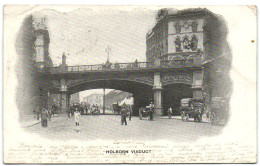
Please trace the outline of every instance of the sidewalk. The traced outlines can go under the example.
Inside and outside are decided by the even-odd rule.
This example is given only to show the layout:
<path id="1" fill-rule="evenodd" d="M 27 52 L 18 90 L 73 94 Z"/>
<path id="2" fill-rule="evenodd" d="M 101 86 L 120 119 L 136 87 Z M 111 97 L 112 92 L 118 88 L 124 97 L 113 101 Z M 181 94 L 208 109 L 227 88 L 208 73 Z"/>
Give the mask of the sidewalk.
<path id="1" fill-rule="evenodd" d="M 38 120 L 36 119 L 36 115 L 34 118 L 34 115 L 22 115 L 20 118 L 21 127 L 29 127 L 37 124 L 40 123 L 40 119 Z"/>
<path id="2" fill-rule="evenodd" d="M 211 121 L 207 120 L 206 115 L 202 115 L 202 122 L 207 123 L 211 123 L 209 122 Z M 171 119 L 173 119 L 182 120 L 181 116 L 172 116 Z M 158 118 L 162 119 L 169 119 L 169 117 L 167 116 L 163 116 Z M 195 119 L 193 118 L 188 119 L 191 121 L 192 121 Z"/>
<path id="3" fill-rule="evenodd" d="M 40 117 L 38 121 L 36 118 L 36 116 L 32 115 L 24 115 L 20 117 L 20 119 L 21 127 L 26 128 L 26 127 L 30 127 L 41 123 L 41 119 Z M 65 114 L 59 114 L 59 116 L 57 115 L 54 116 L 56 117 L 52 117 L 51 120 L 54 118 L 62 117 L 63 116 L 68 116 Z"/>

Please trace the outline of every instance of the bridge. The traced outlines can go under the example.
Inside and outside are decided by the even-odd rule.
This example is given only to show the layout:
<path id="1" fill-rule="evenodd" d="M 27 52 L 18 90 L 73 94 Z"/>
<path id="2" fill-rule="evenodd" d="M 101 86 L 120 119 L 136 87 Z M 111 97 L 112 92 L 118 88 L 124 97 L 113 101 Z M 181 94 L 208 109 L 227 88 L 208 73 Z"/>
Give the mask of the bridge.
<path id="1" fill-rule="evenodd" d="M 63 110 L 66 110 L 69 106 L 70 95 L 84 90 L 104 88 L 120 90 L 132 93 L 134 98 L 134 113 L 136 114 L 139 107 L 148 105 L 152 100 L 155 105 L 155 110 L 158 115 L 163 115 L 163 108 L 166 109 L 174 103 L 177 107 L 181 98 L 192 97 L 194 91 L 201 87 L 197 85 L 197 79 L 201 80 L 200 76 L 201 70 L 201 61 L 197 61 L 202 57 L 180 60 L 162 61 L 158 58 L 153 62 L 115 63 L 91 65 L 67 66 L 66 63 L 66 57 L 63 55 L 63 63 L 58 67 L 53 67 L 49 70 L 52 83 L 52 87 L 50 87 L 50 92 L 61 94 L 61 105 Z"/>

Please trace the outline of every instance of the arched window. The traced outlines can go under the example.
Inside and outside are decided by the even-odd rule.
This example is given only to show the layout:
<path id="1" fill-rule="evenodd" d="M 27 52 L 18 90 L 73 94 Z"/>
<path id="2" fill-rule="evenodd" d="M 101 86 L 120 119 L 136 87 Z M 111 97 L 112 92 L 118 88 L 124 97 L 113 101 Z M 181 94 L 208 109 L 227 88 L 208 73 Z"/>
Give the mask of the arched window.
<path id="1" fill-rule="evenodd" d="M 198 23 L 195 21 L 193 22 L 192 23 L 192 32 L 197 32 Z"/>
<path id="2" fill-rule="evenodd" d="M 183 41 L 183 49 L 185 50 L 189 50 L 190 48 L 190 42 L 188 38 L 186 36 Z"/>
<path id="3" fill-rule="evenodd" d="M 181 46 L 181 41 L 179 37 L 177 37 L 175 41 L 175 44 L 176 52 L 181 52 L 182 51 Z"/>
<path id="4" fill-rule="evenodd" d="M 180 33 L 181 31 L 181 25 L 178 23 L 175 24 L 176 33 Z"/>
<path id="5" fill-rule="evenodd" d="M 198 44 L 198 40 L 197 37 L 193 36 L 191 40 L 191 47 L 192 51 L 196 51 L 197 49 Z"/>

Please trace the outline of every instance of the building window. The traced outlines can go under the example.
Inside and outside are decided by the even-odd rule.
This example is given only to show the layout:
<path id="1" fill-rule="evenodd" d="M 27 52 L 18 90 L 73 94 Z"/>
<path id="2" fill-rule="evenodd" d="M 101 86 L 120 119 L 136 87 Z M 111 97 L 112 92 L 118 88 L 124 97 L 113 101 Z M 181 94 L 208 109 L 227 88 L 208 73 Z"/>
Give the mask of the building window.
<path id="1" fill-rule="evenodd" d="M 191 40 L 191 47 L 192 51 L 196 51 L 197 49 L 198 44 L 198 40 L 197 37 L 193 36 Z"/>
<path id="2" fill-rule="evenodd" d="M 181 42 L 180 38 L 176 38 L 175 43 L 176 52 L 181 52 L 182 51 L 181 46 Z"/>
<path id="3" fill-rule="evenodd" d="M 183 41 L 183 46 L 184 50 L 189 50 L 190 48 L 190 42 L 188 38 L 186 36 Z"/>
<path id="4" fill-rule="evenodd" d="M 195 21 L 192 23 L 192 32 L 197 32 L 198 23 Z"/>
<path id="5" fill-rule="evenodd" d="M 180 33 L 181 31 L 181 25 L 178 23 L 177 22 L 175 26 L 176 32 L 176 33 Z"/>

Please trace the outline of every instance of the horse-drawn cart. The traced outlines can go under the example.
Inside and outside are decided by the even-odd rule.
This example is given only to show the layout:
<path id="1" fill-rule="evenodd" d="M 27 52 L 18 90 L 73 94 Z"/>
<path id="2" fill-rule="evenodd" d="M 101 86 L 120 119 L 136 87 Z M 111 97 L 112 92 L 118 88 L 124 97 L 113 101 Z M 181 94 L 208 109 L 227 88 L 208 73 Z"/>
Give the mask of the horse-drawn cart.
<path id="1" fill-rule="evenodd" d="M 202 99 L 198 99 L 186 98 L 181 100 L 181 108 L 180 106 L 182 120 L 185 121 L 189 121 L 189 118 L 194 118 L 194 121 L 201 122 L 202 118 L 203 111 L 204 111 L 203 101 Z"/>

